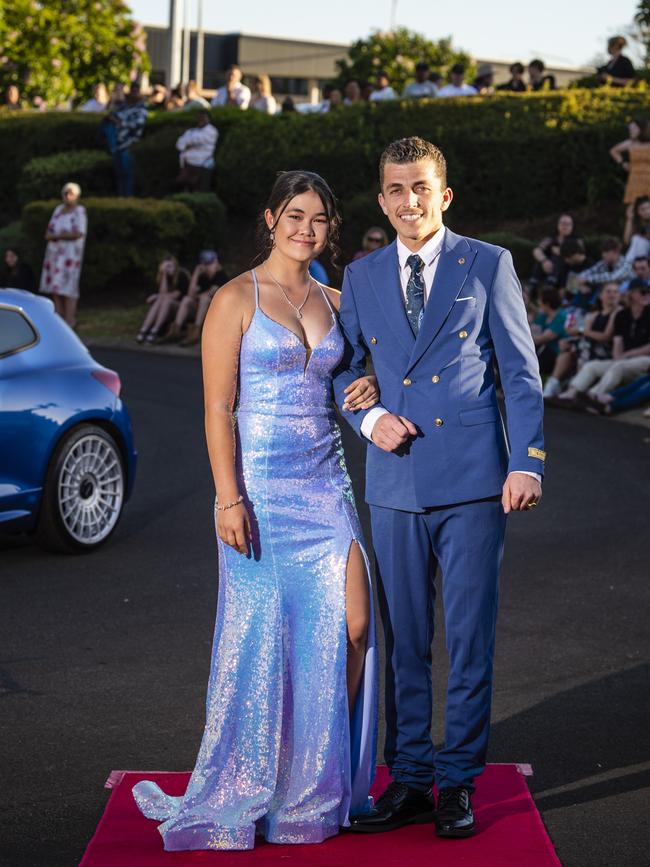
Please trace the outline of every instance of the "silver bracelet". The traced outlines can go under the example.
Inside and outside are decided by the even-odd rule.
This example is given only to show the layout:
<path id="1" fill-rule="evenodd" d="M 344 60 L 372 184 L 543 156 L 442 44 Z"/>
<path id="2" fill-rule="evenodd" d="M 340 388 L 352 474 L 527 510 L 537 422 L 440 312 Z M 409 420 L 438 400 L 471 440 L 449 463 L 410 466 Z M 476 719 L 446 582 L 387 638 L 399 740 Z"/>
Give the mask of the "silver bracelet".
<path id="1" fill-rule="evenodd" d="M 215 511 L 224 511 L 234 507 L 242 503 L 244 499 L 243 495 L 239 495 L 238 499 L 230 503 L 223 505 L 219 505 L 217 500 L 215 502 Z"/>

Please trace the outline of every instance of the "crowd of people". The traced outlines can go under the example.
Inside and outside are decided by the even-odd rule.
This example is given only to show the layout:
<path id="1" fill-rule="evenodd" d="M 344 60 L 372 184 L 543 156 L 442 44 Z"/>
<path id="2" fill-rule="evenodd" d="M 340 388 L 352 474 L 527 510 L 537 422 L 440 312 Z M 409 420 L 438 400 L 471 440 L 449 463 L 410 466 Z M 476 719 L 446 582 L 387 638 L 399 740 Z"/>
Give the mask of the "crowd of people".
<path id="1" fill-rule="evenodd" d="M 488 95 L 498 92 L 520 92 L 556 89 L 555 77 L 547 72 L 543 60 L 536 58 L 525 65 L 518 61 L 510 64 L 508 81 L 496 85 L 494 67 L 489 63 L 480 64 L 472 81 L 466 81 L 466 69 L 462 63 L 453 64 L 443 75 L 423 60 L 414 64 L 415 78 L 399 93 L 385 70 L 379 70 L 372 81 L 352 77 L 343 83 L 325 83 L 322 89 L 322 99 L 319 103 L 299 104 L 300 111 L 327 112 L 346 105 L 403 98 L 408 99 L 437 98 Z M 289 95 L 280 104 L 273 95 L 271 77 L 265 73 L 248 76 L 246 85 L 241 67 L 233 63 L 226 71 L 224 83 L 208 101 L 194 80 L 171 88 L 157 82 L 147 90 L 146 108 L 150 111 L 177 111 L 226 106 L 259 111 L 271 115 L 295 111 L 298 107 Z M 613 36 L 607 43 L 608 61 L 596 71 L 600 83 L 616 87 L 629 86 L 637 80 L 637 73 L 630 59 L 623 52 L 627 44 L 624 36 Z M 79 110 L 83 112 L 113 112 L 126 98 L 125 87 L 118 83 L 110 93 L 105 83 L 98 83 L 92 97 L 84 101 L 71 100 L 57 107 L 58 110 Z M 37 96 L 28 101 L 22 98 L 18 86 L 12 83 L 7 88 L 1 105 L 6 111 L 46 110 L 46 101 Z M 138 101 L 143 98 L 138 88 Z"/>
<path id="2" fill-rule="evenodd" d="M 572 410 L 606 415 L 646 404 L 650 399 L 650 197 L 644 194 L 628 206 L 623 239 L 608 237 L 601 240 L 598 260 L 593 261 L 571 215 L 566 213 L 560 216 L 552 232 L 534 247 L 532 275 L 525 288 L 532 334 L 537 351 L 541 374 L 545 377 L 544 396 L 548 404 Z M 650 417 L 650 408 L 644 413 Z"/>

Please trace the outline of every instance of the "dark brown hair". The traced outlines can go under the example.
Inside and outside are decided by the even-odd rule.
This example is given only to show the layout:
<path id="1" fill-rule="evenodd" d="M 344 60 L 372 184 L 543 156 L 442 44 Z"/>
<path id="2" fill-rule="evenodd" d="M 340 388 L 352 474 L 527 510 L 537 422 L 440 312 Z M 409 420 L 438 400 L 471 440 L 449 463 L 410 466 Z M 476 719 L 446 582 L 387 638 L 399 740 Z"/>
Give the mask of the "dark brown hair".
<path id="1" fill-rule="evenodd" d="M 337 244 L 341 221 L 336 198 L 326 181 L 319 175 L 313 172 L 301 170 L 280 172 L 271 191 L 264 210 L 270 210 L 277 221 L 293 198 L 307 192 L 315 192 L 321 199 L 328 221 L 327 248 L 332 262 L 335 266 L 340 251 Z M 257 228 L 258 254 L 255 261 L 261 261 L 269 256 L 274 246 L 273 236 L 267 225 L 262 212 L 259 216 Z"/>
<path id="2" fill-rule="evenodd" d="M 400 164 L 417 162 L 425 160 L 433 160 L 436 172 L 440 178 L 442 187 L 447 187 L 447 170 L 445 158 L 440 149 L 431 143 L 417 136 L 413 136 L 394 141 L 386 147 L 381 156 L 379 165 L 380 187 L 383 187 L 385 164 L 390 163 Z"/>

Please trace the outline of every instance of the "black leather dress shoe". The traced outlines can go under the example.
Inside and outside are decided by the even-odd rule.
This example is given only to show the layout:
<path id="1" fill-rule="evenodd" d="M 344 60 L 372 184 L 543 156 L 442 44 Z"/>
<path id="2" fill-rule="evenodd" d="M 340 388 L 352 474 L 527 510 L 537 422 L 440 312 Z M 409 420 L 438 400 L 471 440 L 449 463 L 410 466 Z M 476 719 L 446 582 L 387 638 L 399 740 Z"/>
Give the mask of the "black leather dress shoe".
<path id="1" fill-rule="evenodd" d="M 406 783 L 392 782 L 387 788 L 369 813 L 350 817 L 350 831 L 360 833 L 376 833 L 394 830 L 409 824 L 419 824 L 434 821 L 434 802 L 430 792 L 425 793 L 410 787 Z"/>
<path id="2" fill-rule="evenodd" d="M 439 793 L 438 804 L 435 817 L 436 832 L 438 836 L 447 837 L 467 837 L 475 834 L 475 826 L 469 790 L 462 786 L 458 787 L 442 788 Z"/>

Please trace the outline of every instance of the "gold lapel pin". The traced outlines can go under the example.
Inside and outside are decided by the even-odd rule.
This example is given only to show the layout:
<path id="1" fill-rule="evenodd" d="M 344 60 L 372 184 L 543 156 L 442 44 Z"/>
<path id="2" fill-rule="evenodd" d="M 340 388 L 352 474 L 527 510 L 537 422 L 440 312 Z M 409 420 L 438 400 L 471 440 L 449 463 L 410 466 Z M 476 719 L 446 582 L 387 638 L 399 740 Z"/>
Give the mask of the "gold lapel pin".
<path id="1" fill-rule="evenodd" d="M 465 260 L 466 261 L 464 257 L 462 257 L 458 259 L 458 264 L 462 265 L 465 264 Z"/>

